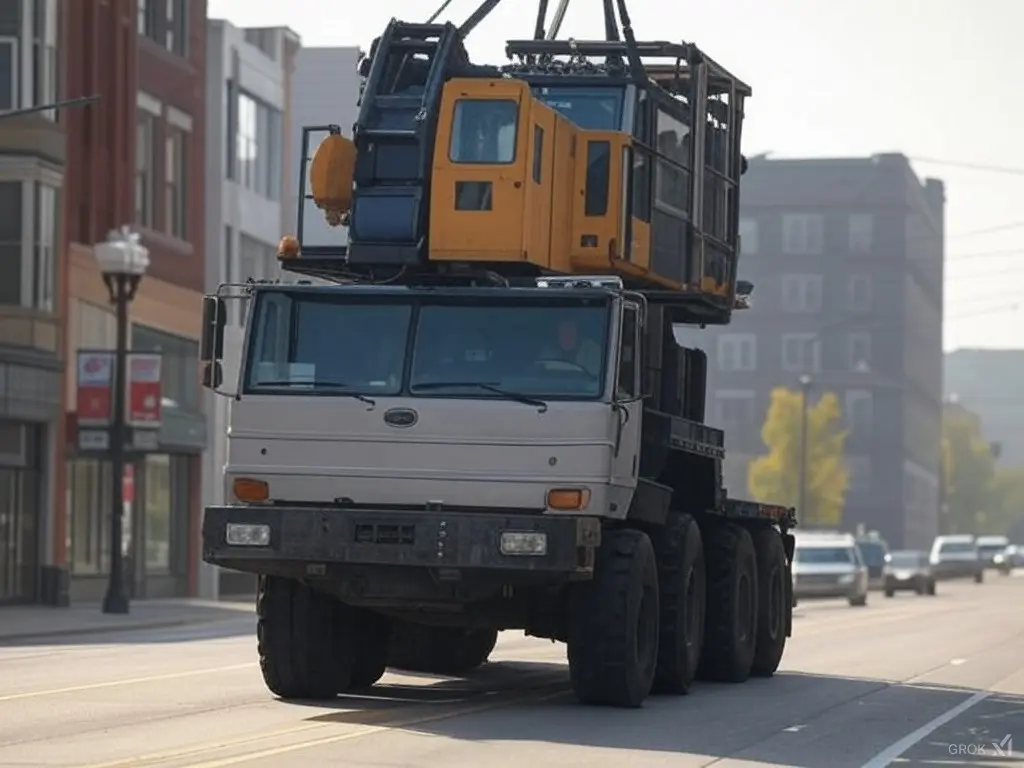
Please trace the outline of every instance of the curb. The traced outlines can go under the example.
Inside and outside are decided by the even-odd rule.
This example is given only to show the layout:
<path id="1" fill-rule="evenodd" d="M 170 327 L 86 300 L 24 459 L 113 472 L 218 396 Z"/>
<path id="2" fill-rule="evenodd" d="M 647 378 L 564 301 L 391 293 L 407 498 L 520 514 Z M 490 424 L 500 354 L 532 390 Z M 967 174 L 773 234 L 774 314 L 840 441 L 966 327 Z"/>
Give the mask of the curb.
<path id="1" fill-rule="evenodd" d="M 224 620 L 224 617 L 202 617 L 202 618 L 167 620 L 118 626 L 97 626 L 75 629 L 51 630 L 18 634 L 10 634 L 0 635 L 0 647 L 31 640 L 42 640 L 65 637 L 77 637 L 175 628 L 213 623 Z"/>

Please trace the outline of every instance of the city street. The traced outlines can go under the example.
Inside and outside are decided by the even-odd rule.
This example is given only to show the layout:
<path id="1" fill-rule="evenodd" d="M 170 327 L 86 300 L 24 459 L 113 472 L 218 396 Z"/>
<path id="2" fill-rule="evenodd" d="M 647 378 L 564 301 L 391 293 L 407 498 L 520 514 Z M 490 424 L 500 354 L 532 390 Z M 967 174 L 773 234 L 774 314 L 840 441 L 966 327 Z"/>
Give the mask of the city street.
<path id="1" fill-rule="evenodd" d="M 490 663 L 467 682 L 388 674 L 372 697 L 339 698 L 333 705 L 286 704 L 275 700 L 263 687 L 256 660 L 253 618 L 248 612 L 199 625 L 21 642 L 0 647 L 0 766 L 109 768 L 189 766 L 193 768 L 307 766 L 454 768 L 600 768 L 725 765 L 742 766 L 1024 765 L 1024 578 L 990 576 L 984 585 L 941 582 L 937 598 L 873 594 L 866 609 L 831 601 L 801 604 L 782 671 L 775 678 L 738 685 L 697 684 L 689 697 L 652 698 L 642 710 L 582 708 L 568 692 L 563 646 L 505 633 Z"/>

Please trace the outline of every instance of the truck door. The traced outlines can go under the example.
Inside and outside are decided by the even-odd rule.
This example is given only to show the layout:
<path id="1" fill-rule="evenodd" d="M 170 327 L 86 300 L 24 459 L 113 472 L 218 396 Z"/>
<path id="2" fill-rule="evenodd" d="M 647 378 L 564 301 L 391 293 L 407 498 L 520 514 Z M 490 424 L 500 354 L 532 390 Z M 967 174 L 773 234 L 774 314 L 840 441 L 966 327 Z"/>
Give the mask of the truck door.
<path id="1" fill-rule="evenodd" d="M 612 483 L 623 512 L 628 508 L 636 485 L 639 465 L 642 407 L 640 388 L 640 308 L 635 302 L 623 301 L 621 308 L 620 329 L 616 363 L 616 384 L 614 394 L 614 410 L 618 420 L 618 426 L 612 464 Z"/>

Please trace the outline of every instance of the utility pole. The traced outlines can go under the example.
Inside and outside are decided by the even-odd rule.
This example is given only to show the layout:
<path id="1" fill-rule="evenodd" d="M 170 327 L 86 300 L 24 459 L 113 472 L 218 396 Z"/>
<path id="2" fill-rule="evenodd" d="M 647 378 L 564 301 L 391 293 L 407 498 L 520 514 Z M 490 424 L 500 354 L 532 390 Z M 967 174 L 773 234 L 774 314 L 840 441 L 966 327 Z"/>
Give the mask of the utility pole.
<path id="1" fill-rule="evenodd" d="M 812 384 L 812 379 L 807 373 L 800 377 L 799 381 L 801 392 L 800 446 L 799 454 L 800 460 L 799 471 L 798 502 L 797 513 L 803 520 L 806 514 L 807 498 L 807 477 L 808 453 L 809 392 Z"/>

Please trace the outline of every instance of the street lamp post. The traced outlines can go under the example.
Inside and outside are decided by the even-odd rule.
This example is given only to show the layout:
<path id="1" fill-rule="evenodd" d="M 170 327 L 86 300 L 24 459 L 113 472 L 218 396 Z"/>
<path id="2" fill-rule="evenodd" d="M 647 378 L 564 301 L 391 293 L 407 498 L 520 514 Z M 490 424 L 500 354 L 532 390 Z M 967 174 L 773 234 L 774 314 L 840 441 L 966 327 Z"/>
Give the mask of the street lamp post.
<path id="1" fill-rule="evenodd" d="M 813 381 L 809 375 L 805 374 L 800 376 L 799 381 L 801 392 L 800 446 L 799 456 L 800 456 L 798 496 L 798 514 L 802 516 L 806 514 L 807 490 L 808 440 L 809 404 L 809 392 Z"/>
<path id="2" fill-rule="evenodd" d="M 116 341 L 113 377 L 113 403 L 109 445 L 112 480 L 112 498 L 110 538 L 110 575 L 101 611 L 110 614 L 128 614 L 129 604 L 124 575 L 123 554 L 124 474 L 128 433 L 126 422 L 126 390 L 128 343 L 128 307 L 150 262 L 148 250 L 141 244 L 139 235 L 124 228 L 110 232 L 106 241 L 94 247 L 95 255 L 116 314 Z"/>

